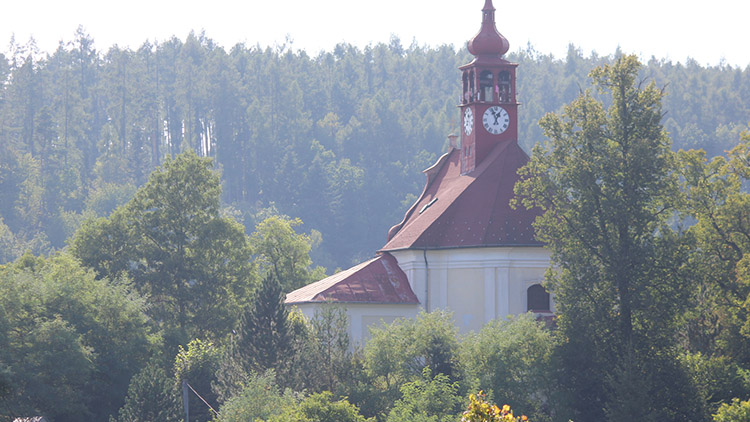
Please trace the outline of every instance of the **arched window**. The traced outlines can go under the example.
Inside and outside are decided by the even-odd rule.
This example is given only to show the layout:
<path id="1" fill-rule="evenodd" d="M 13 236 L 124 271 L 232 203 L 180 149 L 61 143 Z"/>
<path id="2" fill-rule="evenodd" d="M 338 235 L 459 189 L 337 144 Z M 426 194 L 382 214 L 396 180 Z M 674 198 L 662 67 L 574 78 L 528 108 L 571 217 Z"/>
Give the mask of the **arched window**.
<path id="1" fill-rule="evenodd" d="M 534 284 L 527 289 L 527 311 L 540 312 L 544 311 L 549 312 L 550 310 L 550 296 L 548 292 L 539 284 Z"/>
<path id="2" fill-rule="evenodd" d="M 501 71 L 498 75 L 498 80 L 499 102 L 503 102 L 507 103 L 511 102 L 512 95 L 511 94 L 511 88 L 510 73 L 507 71 Z"/>
<path id="3" fill-rule="evenodd" d="M 475 75 L 473 71 L 473 70 L 469 72 L 468 77 L 468 82 L 469 102 L 477 101 L 476 100 L 475 95 Z"/>
<path id="4" fill-rule="evenodd" d="M 494 98 L 493 95 L 493 75 L 491 71 L 482 71 L 480 75 L 480 101 L 492 102 Z"/>
<path id="5" fill-rule="evenodd" d="M 462 78 L 463 86 L 463 94 L 461 100 L 462 104 L 469 102 L 470 95 L 469 88 L 469 80 L 468 82 L 469 77 L 468 72 L 463 72 Z"/>

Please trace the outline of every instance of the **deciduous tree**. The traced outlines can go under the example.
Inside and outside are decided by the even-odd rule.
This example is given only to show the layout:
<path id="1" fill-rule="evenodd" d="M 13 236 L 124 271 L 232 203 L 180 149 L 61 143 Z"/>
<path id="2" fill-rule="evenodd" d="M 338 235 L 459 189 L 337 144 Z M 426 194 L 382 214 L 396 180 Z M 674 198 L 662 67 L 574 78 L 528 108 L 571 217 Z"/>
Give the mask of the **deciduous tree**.
<path id="1" fill-rule="evenodd" d="M 688 420 L 698 414 L 691 387 L 676 359 L 674 334 L 675 324 L 688 302 L 690 288 L 680 276 L 685 254 L 679 236 L 668 224 L 679 196 L 674 158 L 667 135 L 660 123 L 663 91 L 653 83 L 638 82 L 640 64 L 634 56 L 620 56 L 612 64 L 595 68 L 590 75 L 596 91 L 585 91 L 559 114 L 549 114 L 539 121 L 550 141 L 544 145 L 535 147 L 530 162 L 520 170 L 523 179 L 515 188 L 525 206 L 541 208 L 543 214 L 536 221 L 537 236 L 550 247 L 554 269 L 547 274 L 548 287 L 555 293 L 560 333 L 564 340 L 561 347 L 566 386 L 571 389 L 578 420 L 622 420 L 631 416 L 622 406 L 632 406 L 655 417 Z"/>
<path id="2" fill-rule="evenodd" d="M 242 226 L 232 219 L 220 216 L 219 209 L 221 188 L 218 174 L 212 170 L 212 160 L 187 152 L 165 162 L 163 167 L 152 173 L 147 184 L 138 190 L 132 200 L 108 217 L 86 223 L 71 241 L 71 250 L 84 264 L 96 269 L 101 277 L 111 277 L 127 274 L 141 293 L 150 301 L 149 312 L 153 319 L 164 326 L 174 339 L 170 342 L 184 343 L 192 337 L 203 335 L 216 338 L 227 333 L 234 327 L 239 316 L 238 309 L 244 306 L 255 281 L 255 271 L 251 261 L 250 247 Z"/>
<path id="3" fill-rule="evenodd" d="M 687 195 L 687 212 L 698 221 L 690 230 L 697 242 L 697 248 L 693 258 L 694 277 L 700 281 L 697 291 L 697 310 L 691 316 L 690 346 L 696 351 L 708 354 L 718 353 L 728 355 L 744 368 L 750 367 L 750 195 L 743 187 L 750 179 L 750 130 L 742 134 L 740 144 L 731 150 L 726 157 L 719 156 L 708 161 L 704 151 L 680 151 L 681 174 L 683 178 Z"/>

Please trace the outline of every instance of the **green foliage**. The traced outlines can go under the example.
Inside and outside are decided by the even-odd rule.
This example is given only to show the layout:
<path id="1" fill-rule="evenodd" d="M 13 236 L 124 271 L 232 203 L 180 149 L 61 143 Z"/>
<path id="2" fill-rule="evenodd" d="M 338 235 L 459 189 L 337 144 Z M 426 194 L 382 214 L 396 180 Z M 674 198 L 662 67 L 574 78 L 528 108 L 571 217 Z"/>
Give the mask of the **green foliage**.
<path id="1" fill-rule="evenodd" d="M 240 224 L 219 214 L 220 181 L 218 175 L 212 171 L 211 159 L 199 158 L 195 153 L 188 152 L 166 161 L 163 167 L 152 173 L 147 184 L 136 192 L 135 197 L 108 217 L 86 223 L 71 241 L 71 251 L 85 264 L 95 269 L 101 277 L 111 277 L 127 274 L 142 294 L 148 298 L 150 316 L 164 325 L 170 336 L 168 342 L 182 344 L 192 336 L 208 336 L 216 338 L 225 335 L 234 327 L 239 316 L 236 310 L 244 305 L 255 280 L 248 240 Z"/>
<path id="2" fill-rule="evenodd" d="M 271 216 L 258 223 L 250 239 L 251 244 L 254 254 L 258 256 L 256 262 L 261 272 L 270 273 L 280 283 L 284 292 L 289 292 L 325 277 L 323 268 L 311 268 L 312 262 L 309 254 L 312 247 L 312 241 L 309 235 L 295 233 L 294 227 L 301 225 L 302 221 L 298 218 L 292 220 L 278 216 Z"/>
<path id="3" fill-rule="evenodd" d="M 236 349 L 235 355 L 241 363 L 242 368 L 248 373 L 255 372 L 261 372 L 279 367 L 290 353 L 291 340 L 289 330 L 288 311 L 284 303 L 285 296 L 282 292 L 280 284 L 273 273 L 268 273 L 257 290 L 251 306 L 243 313 L 239 327 L 236 343 L 233 345 Z"/>
<path id="4" fill-rule="evenodd" d="M 13 261 L 19 257 L 20 257 L 21 253 L 18 242 L 14 234 L 7 225 L 6 226 L 0 216 L 0 263 L 5 263 Z"/>
<path id="5" fill-rule="evenodd" d="M 433 378 L 429 368 L 425 367 L 423 371 L 423 378 L 402 385 L 400 389 L 402 395 L 401 399 L 397 400 L 388 414 L 386 422 L 452 422 L 456 420 L 462 400 L 458 394 L 458 382 L 451 383 L 447 375 L 438 374 Z"/>
<path id="6" fill-rule="evenodd" d="M 587 90 L 565 108 L 561 115 L 549 114 L 539 122 L 550 141 L 543 146 L 537 146 L 529 163 L 519 171 L 523 179 L 515 188 L 525 206 L 539 208 L 544 214 L 536 220 L 537 237 L 549 245 L 555 270 L 548 271 L 547 282 L 555 297 L 561 338 L 560 354 L 564 370 L 561 381 L 572 395 L 574 407 L 583 421 L 604 418 L 602 410 L 610 407 L 609 415 L 627 415 L 613 410 L 630 402 L 654 417 L 689 418 L 697 413 L 695 393 L 676 359 L 674 331 L 691 294 L 689 279 L 681 277 L 688 245 L 668 223 L 678 204 L 679 196 L 674 155 L 660 120 L 662 116 L 661 99 L 665 93 L 653 83 L 637 83 L 640 64 L 634 56 L 621 56 L 613 64 L 599 67 L 589 73 L 596 92 Z M 640 381 L 640 388 L 631 388 L 633 379 Z M 594 94 L 606 97 L 607 108 Z"/>
<path id="7" fill-rule="evenodd" d="M 367 419 L 360 414 L 358 408 L 350 403 L 345 399 L 333 401 L 333 394 L 325 390 L 325 392 L 313 394 L 307 397 L 296 406 L 292 408 L 288 408 L 279 415 L 275 415 L 267 420 L 267 422 L 375 422 L 375 419 Z"/>
<path id="8" fill-rule="evenodd" d="M 377 414 L 385 413 L 400 396 L 400 387 L 406 383 L 421 379 L 424 368 L 428 368 L 433 375 L 444 374 L 452 381 L 456 381 L 460 374 L 458 333 L 451 314 L 440 309 L 429 313 L 420 313 L 416 319 L 399 319 L 390 324 L 370 329 L 371 337 L 364 349 L 364 368 L 372 383 L 372 390 L 367 400 L 375 403 L 367 405 Z"/>
<path id="9" fill-rule="evenodd" d="M 103 217 L 107 216 L 118 207 L 128 202 L 134 195 L 137 190 L 135 186 L 128 184 L 105 183 L 90 192 L 85 201 L 86 210 L 93 212 L 96 216 Z"/>
<path id="10" fill-rule="evenodd" d="M 693 382 L 697 387 L 702 399 L 706 405 L 707 411 L 713 412 L 719 404 L 729 402 L 736 397 L 746 397 L 750 395 L 750 379 L 748 371 L 744 370 L 740 367 L 727 356 L 707 356 L 698 353 L 681 356 L 681 360 L 688 370 Z"/>
<path id="11" fill-rule="evenodd" d="M 175 386 L 181 389 L 182 382 L 186 381 L 192 389 L 188 388 L 190 422 L 195 421 L 207 421 L 213 419 L 213 412 L 203 401 L 207 401 L 212 408 L 217 409 L 217 396 L 212 389 L 212 385 L 215 381 L 215 375 L 219 367 L 219 362 L 222 352 L 219 348 L 209 341 L 203 341 L 199 339 L 193 339 L 186 349 L 179 345 L 179 351 L 175 359 L 174 366 Z M 203 398 L 202 401 L 197 395 Z"/>
<path id="12" fill-rule="evenodd" d="M 352 369 L 352 353 L 350 348 L 349 325 L 346 310 L 339 305 L 331 303 L 322 306 L 316 310 L 312 319 L 307 322 L 308 326 L 304 330 L 297 322 L 297 327 L 293 328 L 299 341 L 296 359 L 289 363 L 284 373 L 291 374 L 296 378 L 296 389 L 306 389 L 313 392 L 329 391 L 338 392 L 346 385 L 346 381 L 350 378 Z"/>
<path id="13" fill-rule="evenodd" d="M 436 310 L 429 313 L 421 312 L 416 319 L 400 319 L 384 326 L 371 328 L 371 337 L 364 349 L 368 364 L 368 370 L 380 378 L 385 385 L 391 385 L 398 380 L 407 380 L 421 375 L 423 368 L 428 367 L 434 374 L 444 374 L 455 380 L 459 374 L 457 329 L 453 321 L 453 315 L 443 310 Z"/>
<path id="14" fill-rule="evenodd" d="M 144 302 L 125 282 L 96 279 L 92 272 L 83 268 L 70 255 L 58 254 L 48 259 L 40 258 L 27 254 L 15 263 L 0 270 L 0 346 L 0 361 L 7 366 L 8 393 L 0 402 L 0 415 L 39 412 L 57 420 L 79 420 L 83 414 L 94 420 L 104 420 L 121 406 L 131 377 L 145 362 L 150 348 L 151 340 L 144 309 Z"/>
<path id="15" fill-rule="evenodd" d="M 713 422 L 746 422 L 750 421 L 750 400 L 744 401 L 734 398 L 731 404 L 722 404 L 719 408 L 718 412 L 714 415 Z"/>
<path id="16" fill-rule="evenodd" d="M 219 411 L 220 415 L 216 420 L 222 422 L 239 422 L 261 420 L 267 420 L 280 413 L 285 409 L 293 408 L 299 400 L 290 390 L 281 393 L 274 380 L 274 373 L 270 371 L 264 374 L 251 376 L 242 388 L 240 392 L 224 403 Z"/>
<path id="17" fill-rule="evenodd" d="M 716 157 L 708 162 L 703 151 L 680 151 L 681 174 L 684 179 L 684 189 L 687 194 L 686 212 L 697 219 L 697 223 L 689 229 L 697 242 L 696 252 L 693 256 L 694 277 L 700 281 L 700 295 L 696 297 L 703 312 L 697 312 L 691 319 L 691 346 L 702 353 L 721 353 L 730 356 L 746 368 L 750 365 L 750 270 L 750 233 L 748 217 L 750 213 L 750 195 L 741 188 L 750 178 L 750 163 L 747 158 L 750 147 L 750 130 L 743 134 L 739 145 L 730 151 L 726 157 Z"/>
<path id="18" fill-rule="evenodd" d="M 407 194 L 420 192 L 424 179 L 419 172 L 434 162 L 446 146 L 445 135 L 450 132 L 460 88 L 458 67 L 472 60 L 466 49 L 447 46 L 424 48 L 415 43 L 406 48 L 398 41 L 359 48 L 344 43 L 313 56 L 285 44 L 263 49 L 248 43 L 226 50 L 202 33 L 156 43 L 146 42 L 137 49 L 112 48 L 97 52 L 93 38 L 79 28 L 72 38 L 49 55 L 33 54 L 35 46 L 14 46 L 12 56 L 0 58 L 2 84 L 0 96 L 0 213 L 13 233 L 27 243 L 39 238 L 37 253 L 64 246 L 65 234 L 59 222 L 60 209 L 77 214 L 109 208 L 115 201 L 100 202 L 102 192 L 141 186 L 165 158 L 188 150 L 214 158 L 223 175 L 224 201 L 251 215 L 274 202 L 284 215 L 297 216 L 326 239 L 315 252 L 316 263 L 332 268 L 349 266 L 382 245 L 382 235 L 411 203 L 400 205 Z M 665 99 L 666 127 L 679 147 L 704 147 L 712 156 L 731 148 L 750 117 L 750 71 L 722 65 L 707 68 L 691 60 L 683 64 L 653 58 L 642 71 L 670 91 Z M 524 107 L 519 124 L 519 141 L 528 149 L 545 137 L 537 120 L 576 98 L 590 68 L 614 61 L 612 56 L 586 55 L 572 44 L 564 57 L 543 56 L 528 46 L 505 56 L 520 65 L 518 88 Z"/>
<path id="19" fill-rule="evenodd" d="M 120 409 L 116 420 L 111 419 L 112 422 L 132 422 L 153 421 L 176 422 L 181 421 L 181 410 L 180 392 L 173 380 L 155 361 L 151 361 L 132 378 L 123 407 Z"/>
<path id="20" fill-rule="evenodd" d="M 521 408 L 536 421 L 552 420 L 560 402 L 560 389 L 555 380 L 555 375 L 558 368 L 553 358 L 557 344 L 552 332 L 541 322 L 535 320 L 532 313 L 504 320 L 494 320 L 483 327 L 479 333 L 468 335 L 461 345 L 462 366 L 465 368 L 467 381 L 474 391 L 478 389 L 485 391 L 494 401 L 508 404 L 514 408 Z"/>
<path id="21" fill-rule="evenodd" d="M 19 358 L 13 361 L 15 371 L 23 371 L 20 377 L 14 377 L 15 393 L 20 395 L 18 402 L 10 405 L 10 412 L 26 411 L 39 412 L 49 415 L 57 420 L 72 421 L 82 416 L 89 418 L 93 417 L 87 399 L 81 396 L 85 389 L 85 382 L 93 377 L 93 353 L 84 346 L 82 336 L 67 322 L 59 318 L 47 320 L 41 320 L 31 327 L 27 337 L 17 350 Z"/>
<path id="22" fill-rule="evenodd" d="M 70 249 L 85 265 L 95 269 L 100 281 L 67 258 L 26 257 L 0 271 L 0 398 L 4 417 L 17 410 L 41 411 L 50 408 L 101 421 L 120 406 L 132 373 L 136 373 L 163 335 L 162 359 L 191 338 L 226 339 L 247 305 L 257 277 L 251 260 L 254 253 L 263 271 L 275 273 L 285 292 L 324 276 L 309 257 L 330 268 L 358 262 L 382 244 L 383 229 L 401 218 L 409 196 L 420 191 L 424 177 L 418 172 L 433 163 L 445 146 L 460 87 L 456 67 L 471 60 L 464 48 L 423 48 L 394 41 L 361 49 L 345 44 L 313 57 L 285 45 L 264 49 L 239 44 L 227 52 L 201 33 L 133 49 L 94 50 L 94 40 L 79 27 L 73 40 L 46 56 L 16 45 L 12 57 L 0 56 L 0 265 L 19 258 L 24 251 L 39 254 L 64 245 L 66 237 L 79 226 Z M 550 275 L 569 284 L 549 283 L 561 311 L 559 348 L 550 358 L 548 338 L 529 326 L 500 339 L 481 333 L 461 344 L 456 340 L 450 319 L 431 316 L 436 324 L 401 323 L 374 332 L 374 346 L 364 356 L 349 351 L 345 319 L 333 312 L 307 323 L 296 312 L 289 315 L 292 353 L 278 370 L 279 384 L 307 390 L 346 393 L 369 414 L 384 418 L 406 387 L 425 382 L 423 367 L 431 368 L 434 378 L 491 388 L 493 396 L 528 402 L 532 390 L 541 397 L 528 409 L 554 407 L 557 399 L 534 386 L 541 381 L 534 367 L 564 363 L 560 384 L 549 384 L 571 392 L 576 407 L 594 409 L 591 419 L 648 413 L 650 418 L 689 419 L 708 410 L 682 404 L 697 384 L 700 400 L 726 400 L 738 391 L 735 367 L 748 367 L 747 146 L 711 164 L 695 154 L 681 176 L 689 187 L 686 211 L 698 220 L 686 239 L 666 226 L 676 199 L 674 168 L 662 128 L 652 125 L 666 111 L 664 125 L 678 147 L 705 147 L 707 157 L 732 148 L 750 119 L 750 71 L 653 59 L 637 71 L 670 93 L 665 97 L 651 86 L 626 87 L 635 78 L 636 70 L 620 74 L 625 90 L 591 91 L 577 100 L 589 68 L 609 64 L 594 73 L 594 86 L 611 87 L 619 56 L 586 56 L 572 44 L 565 59 L 537 54 L 530 46 L 506 57 L 520 63 L 518 90 L 525 107 L 518 137 L 526 148 L 548 135 L 563 146 L 547 158 L 568 159 L 569 168 L 545 167 L 544 159 L 535 162 L 545 176 L 533 192 L 554 195 L 556 216 L 579 212 L 586 224 L 559 224 L 552 216 L 542 234 L 562 242 L 556 251 L 560 272 Z M 241 225 L 221 214 L 219 196 L 242 216 L 258 215 L 266 207 L 297 218 L 275 217 L 259 223 L 253 251 Z M 48 360 L 65 359 L 70 366 L 40 372 Z M 674 334 L 693 355 L 678 361 Z M 574 100 L 562 118 L 538 119 Z M 243 370 L 227 370 L 243 386 L 252 375 Z M 27 392 L 57 389 L 39 400 Z M 572 184 L 557 192 L 549 180 Z M 629 286 L 608 276 L 632 276 Z M 684 413 L 652 412 L 654 405 Z M 54 403 L 55 397 L 72 397 L 77 401 Z"/>

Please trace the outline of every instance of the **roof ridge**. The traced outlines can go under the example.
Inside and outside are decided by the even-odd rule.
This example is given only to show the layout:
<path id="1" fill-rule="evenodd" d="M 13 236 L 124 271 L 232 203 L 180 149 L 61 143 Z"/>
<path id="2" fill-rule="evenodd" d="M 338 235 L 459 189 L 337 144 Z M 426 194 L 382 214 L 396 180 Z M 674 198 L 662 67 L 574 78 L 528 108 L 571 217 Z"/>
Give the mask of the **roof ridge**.
<path id="1" fill-rule="evenodd" d="M 450 161 L 450 156 L 455 152 L 460 150 L 456 149 L 453 149 L 439 157 L 436 163 L 422 171 L 427 176 L 427 181 L 420 195 L 412 205 L 406 212 L 401 222 L 391 227 L 388 232 L 386 244 L 400 231 L 411 216 L 418 205 L 437 177 L 436 177 L 444 167 L 446 163 Z"/>

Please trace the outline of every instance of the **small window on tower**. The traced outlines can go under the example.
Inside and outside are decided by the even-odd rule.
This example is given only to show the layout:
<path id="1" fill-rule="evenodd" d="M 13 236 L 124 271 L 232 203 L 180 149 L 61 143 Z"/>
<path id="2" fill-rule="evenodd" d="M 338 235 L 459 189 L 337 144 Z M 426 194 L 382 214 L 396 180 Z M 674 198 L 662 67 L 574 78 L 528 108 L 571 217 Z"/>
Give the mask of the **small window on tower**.
<path id="1" fill-rule="evenodd" d="M 510 73 L 507 71 L 501 71 L 498 75 L 498 94 L 500 102 L 508 103 L 512 101 L 511 88 Z"/>
<path id="2" fill-rule="evenodd" d="M 469 94 L 470 100 L 468 101 L 476 101 L 475 86 L 475 75 L 473 71 L 469 71 Z"/>
<path id="3" fill-rule="evenodd" d="M 493 76 L 492 72 L 488 71 L 483 71 L 480 75 L 480 94 L 481 96 L 480 101 L 492 102 L 494 100 L 493 93 Z"/>
<path id="4" fill-rule="evenodd" d="M 470 98 L 471 94 L 469 88 L 469 74 L 465 71 L 462 78 L 463 82 L 463 87 L 462 104 L 464 104 L 470 101 Z"/>

